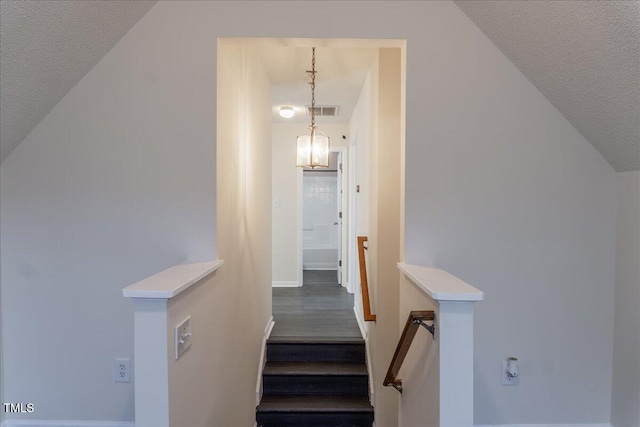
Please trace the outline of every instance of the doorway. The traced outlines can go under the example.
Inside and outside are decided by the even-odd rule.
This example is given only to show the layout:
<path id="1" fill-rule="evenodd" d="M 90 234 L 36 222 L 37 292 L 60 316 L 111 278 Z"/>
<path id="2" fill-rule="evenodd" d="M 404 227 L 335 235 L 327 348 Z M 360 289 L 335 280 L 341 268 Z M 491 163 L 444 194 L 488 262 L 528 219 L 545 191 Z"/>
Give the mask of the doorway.
<path id="1" fill-rule="evenodd" d="M 302 223 L 303 229 L 303 270 L 316 271 L 338 271 L 338 202 L 337 165 L 337 153 L 329 153 L 329 167 L 320 169 L 303 168 L 302 198 L 303 204 L 303 219 Z"/>
<path id="2" fill-rule="evenodd" d="M 299 196 L 302 201 L 302 242 L 300 246 L 302 250 L 302 274 L 304 278 L 304 271 L 316 271 L 315 275 L 328 278 L 333 276 L 339 285 L 346 287 L 347 268 L 342 256 L 347 254 L 347 227 L 348 219 L 342 207 L 347 205 L 348 195 L 347 176 L 346 172 L 347 166 L 343 161 L 346 156 L 344 147 L 331 148 L 328 168 L 318 169 L 304 168 L 302 176 L 302 192 Z"/>
<path id="3" fill-rule="evenodd" d="M 396 263 L 403 259 L 403 238 L 406 42 L 401 40 L 234 39 L 219 41 L 228 52 L 219 56 L 219 67 L 231 71 L 241 67 L 242 73 L 228 73 L 218 83 L 218 206 L 218 228 L 225 251 L 220 253 L 236 263 L 229 271 L 248 272 L 243 281 L 249 291 L 243 294 L 248 303 L 272 304 L 267 298 L 273 296 L 272 319 L 264 330 L 264 343 L 277 341 L 281 344 L 354 340 L 366 343 L 369 370 L 387 363 L 387 348 L 392 350 L 399 325 L 399 276 Z M 342 161 L 355 167 L 349 168 L 347 216 L 355 219 L 346 223 L 349 246 L 342 268 L 349 271 L 351 295 L 336 283 L 335 289 L 347 296 L 347 305 L 337 306 L 324 285 L 315 295 L 311 286 L 303 286 L 302 267 L 302 203 L 297 196 L 302 193 L 303 171 L 296 167 L 295 137 L 309 130 L 304 105 L 295 112 L 299 122 L 278 122 L 278 108 L 289 101 L 273 98 L 276 91 L 285 97 L 296 92 L 298 83 L 309 93 L 303 76 L 297 83 L 291 79 L 309 68 L 308 59 L 311 46 L 320 46 L 318 61 L 319 78 L 316 101 L 323 105 L 321 94 L 330 94 L 330 87 L 321 88 L 320 82 L 335 84 L 344 74 L 323 68 L 323 54 L 333 54 L 341 59 L 337 64 L 345 64 L 358 55 L 358 49 L 374 49 L 373 63 L 365 72 L 364 84 L 356 88 L 356 105 L 343 109 L 349 122 L 327 119 L 318 122 L 321 130 L 331 136 L 331 146 L 345 146 L 348 159 Z M 354 236 L 368 236 L 369 244 L 366 257 L 372 308 L 382 321 L 374 326 L 364 322 L 357 261 L 352 255 L 356 247 Z M 271 89 L 271 118 L 265 102 Z M 269 277 L 273 282 L 268 296 L 264 293 Z M 269 149 L 272 160 L 270 174 L 265 170 L 268 166 Z M 295 49 L 301 49 L 301 62 L 296 66 L 298 55 Z M 262 268 L 253 276 L 254 264 Z M 387 402 L 386 393 L 375 393 Z M 271 145 L 266 141 L 271 126 Z M 382 386 L 377 380 L 375 389 L 379 391 Z M 239 246 L 242 251 L 230 251 Z"/>

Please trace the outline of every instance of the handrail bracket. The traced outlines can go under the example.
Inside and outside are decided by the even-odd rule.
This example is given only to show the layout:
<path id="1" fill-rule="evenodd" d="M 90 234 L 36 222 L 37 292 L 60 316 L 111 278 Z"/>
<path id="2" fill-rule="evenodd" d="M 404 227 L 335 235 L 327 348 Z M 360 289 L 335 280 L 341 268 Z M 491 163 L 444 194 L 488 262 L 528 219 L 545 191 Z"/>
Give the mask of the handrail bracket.
<path id="1" fill-rule="evenodd" d="M 421 319 L 414 319 L 413 322 L 414 324 L 418 324 L 423 327 L 429 332 L 430 332 L 434 339 L 435 339 L 435 324 L 432 324 L 430 325 L 426 323 Z"/>

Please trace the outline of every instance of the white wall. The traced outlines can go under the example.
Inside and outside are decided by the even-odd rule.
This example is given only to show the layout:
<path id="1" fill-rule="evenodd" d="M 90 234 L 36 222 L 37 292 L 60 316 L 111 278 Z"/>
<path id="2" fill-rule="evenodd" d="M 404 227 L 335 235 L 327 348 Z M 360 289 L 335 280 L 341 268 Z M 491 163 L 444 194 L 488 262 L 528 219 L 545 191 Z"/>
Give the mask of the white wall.
<path id="1" fill-rule="evenodd" d="M 237 426 L 253 424 L 255 407 L 253 389 L 261 360 L 261 347 L 266 323 L 271 324 L 271 261 L 268 253 L 271 247 L 270 215 L 264 213 L 269 207 L 271 191 L 271 165 L 262 159 L 270 157 L 269 83 L 262 65 L 251 48 L 224 40 L 219 42 L 218 57 L 218 96 L 217 163 L 218 231 L 217 250 L 229 260 L 221 268 L 170 299 L 134 299 L 135 353 L 136 360 L 135 421 L 137 426 Z M 147 281 L 160 286 L 190 271 L 195 277 L 203 268 L 202 263 L 177 266 Z M 176 360 L 175 328 L 186 319 L 190 318 L 191 346 Z M 217 262 L 207 262 L 207 267 Z"/>
<path id="2" fill-rule="evenodd" d="M 610 414 L 615 236 L 615 174 L 612 168 L 509 61 L 457 10 L 441 3 L 434 8 L 439 20 L 424 25 L 440 36 L 425 35 L 425 46 L 408 41 L 406 192 L 406 263 L 439 266 L 485 292 L 487 299 L 475 307 L 475 424 L 608 423 Z M 500 386 L 499 363 L 513 355 L 520 359 L 520 386 L 513 387 Z"/>
<path id="3" fill-rule="evenodd" d="M 640 425 L 640 358 L 640 190 L 640 171 L 618 173 L 618 213 L 616 261 L 615 314 L 613 360 L 613 386 L 611 416 L 611 423 L 616 427 L 634 427 Z"/>
<path id="4" fill-rule="evenodd" d="M 400 260 L 401 240 L 401 218 L 402 194 L 401 187 L 402 165 L 401 156 L 403 143 L 401 129 L 401 105 L 405 95 L 401 92 L 402 72 L 402 48 L 380 48 L 378 54 L 378 67 L 374 69 L 372 81 L 377 83 L 372 97 L 371 108 L 375 112 L 369 151 L 369 178 L 366 184 L 369 188 L 368 243 L 367 258 L 369 283 L 373 313 L 377 320 L 368 324 L 375 392 L 376 425 L 394 427 L 398 422 L 399 395 L 394 388 L 382 386 L 382 382 L 394 353 L 399 337 L 399 279 L 397 264 Z"/>
<path id="5" fill-rule="evenodd" d="M 279 208 L 272 203 L 272 220 L 273 258 L 272 262 L 273 282 L 285 283 L 291 286 L 303 285 L 299 282 L 298 273 L 301 269 L 300 260 L 297 256 L 302 239 L 301 232 L 301 199 L 302 189 L 297 187 L 301 183 L 297 174 L 302 172 L 296 166 L 296 154 L 295 149 L 296 137 L 308 131 L 308 124 L 300 123 L 272 123 L 272 142 L 273 146 L 272 157 L 272 185 L 273 201 L 279 200 L 280 204 Z M 330 137 L 331 146 L 344 146 L 349 141 L 342 138 L 343 135 L 348 136 L 348 129 L 345 124 L 337 123 L 324 123 L 318 122 L 319 128 Z"/>
<path id="6" fill-rule="evenodd" d="M 122 297 L 122 288 L 185 260 L 216 259 L 215 74 L 215 39 L 209 43 L 210 55 L 201 55 L 197 49 L 185 48 L 197 34 L 186 33 L 177 39 L 171 31 L 163 31 L 163 11 L 154 10 L 129 32 L 78 85 L 74 87 L 1 165 L 2 302 L 5 402 L 33 402 L 37 411 L 19 418 L 107 420 L 133 420 L 133 383 L 114 383 L 111 368 L 116 357 L 133 357 L 133 313 L 131 301 Z"/>
<path id="7" fill-rule="evenodd" d="M 374 108 L 374 102 L 377 97 L 377 86 L 378 54 L 376 53 L 374 61 L 365 81 L 351 118 L 349 125 L 349 136 L 350 154 L 355 160 L 355 164 L 350 162 L 350 167 L 356 169 L 349 172 L 351 177 L 355 177 L 354 182 L 349 181 L 349 206 L 355 207 L 354 212 L 349 215 L 355 224 L 350 224 L 350 228 L 355 226 L 355 236 L 367 236 L 369 232 L 369 194 L 371 190 L 369 184 L 369 150 L 372 143 L 372 135 L 374 123 L 373 117 L 378 114 Z M 355 309 L 358 316 L 363 319 L 363 308 L 358 255 L 357 241 L 353 240 L 349 245 L 349 252 L 354 260 L 354 264 L 349 281 L 354 283 L 353 289 L 354 293 Z M 356 191 L 357 184 L 361 190 Z M 364 324 L 366 331 L 369 325 Z M 348 233 L 352 233 L 352 228 Z"/>
<path id="8" fill-rule="evenodd" d="M 2 319 L 3 317 L 1 313 L 2 303 L 2 282 L 0 278 L 0 372 L 4 373 L 3 350 L 3 326 Z M 0 402 L 8 402 L 4 398 L 4 374 L 0 375 Z M 0 425 L 4 421 L 5 417 L 4 412 L 0 412 Z M 1 262 L 0 264 L 0 270 L 1 268 Z M 1 236 L 1 229 L 0 234 Z"/>
<path id="9" fill-rule="evenodd" d="M 452 2 L 159 2 L 55 108 L 1 165 L 3 340 L 6 399 L 39 401 L 38 418 L 133 419 L 132 385 L 113 384 L 110 375 L 112 358 L 131 354 L 131 305 L 120 296 L 120 288 L 187 258 L 214 258 L 216 90 L 216 37 L 268 37 L 397 38 L 407 39 L 406 170 L 406 262 L 439 265 L 486 292 L 487 300 L 476 306 L 476 423 L 608 423 L 611 397 L 616 177 L 612 169 Z M 498 363 L 512 353 L 522 359 L 520 386 L 507 389 L 499 385 Z M 58 366 L 73 361 L 77 374 L 68 381 Z M 72 330 L 79 339 L 60 345 L 60 330 Z"/>
<path id="10" fill-rule="evenodd" d="M 356 314 L 364 326 L 370 358 L 373 387 L 373 402 L 376 413 L 376 424 L 390 427 L 398 425 L 398 411 L 399 395 L 395 389 L 383 386 L 382 382 L 396 346 L 398 338 L 399 282 L 396 265 L 400 260 L 401 243 L 402 163 L 401 156 L 403 143 L 401 130 L 402 92 L 402 65 L 400 48 L 380 48 L 376 53 L 374 61 L 366 79 L 350 123 L 351 143 L 357 150 L 356 182 L 349 185 L 359 186 L 359 192 L 351 191 L 355 200 L 356 236 L 368 236 L 368 248 L 366 255 L 367 275 L 372 315 L 376 315 L 376 322 L 364 322 L 363 305 L 359 266 L 354 269 L 356 286 L 354 292 Z"/>
<path id="11" fill-rule="evenodd" d="M 217 182 L 217 202 L 218 256 L 226 262 L 210 281 L 171 300 L 168 305 L 169 337 L 173 340 L 173 327 L 190 315 L 193 334 L 192 347 L 177 361 L 172 355 L 173 346 L 169 345 L 169 405 L 171 426 L 251 426 L 255 421 L 255 388 L 264 329 L 271 315 L 271 229 L 270 203 L 271 199 L 271 165 L 263 160 L 271 158 L 271 144 L 270 85 L 264 69 L 254 50 L 220 42 L 218 46 L 218 77 Z"/>
<path id="12" fill-rule="evenodd" d="M 382 386 L 382 382 L 391 359 L 399 336 L 398 327 L 399 283 L 396 265 L 400 259 L 401 239 L 401 180 L 402 170 L 401 105 L 403 97 L 401 87 L 402 73 L 401 48 L 381 48 L 376 53 L 374 62 L 364 84 L 350 123 L 351 143 L 357 150 L 356 182 L 350 183 L 354 188 L 357 184 L 361 191 L 351 193 L 355 199 L 356 235 L 368 237 L 368 249 L 366 253 L 367 273 L 372 313 L 377 316 L 377 321 L 364 323 L 363 306 L 359 266 L 355 269 L 355 310 L 364 325 L 370 355 L 376 417 L 376 424 L 390 427 L 398 424 L 398 395 L 395 389 Z"/>

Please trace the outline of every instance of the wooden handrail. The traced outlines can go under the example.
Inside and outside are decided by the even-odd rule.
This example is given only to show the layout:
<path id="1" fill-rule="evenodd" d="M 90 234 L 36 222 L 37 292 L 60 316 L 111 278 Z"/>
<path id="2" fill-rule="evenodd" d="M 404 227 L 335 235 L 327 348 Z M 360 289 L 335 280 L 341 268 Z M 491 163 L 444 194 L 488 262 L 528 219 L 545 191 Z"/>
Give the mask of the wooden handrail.
<path id="1" fill-rule="evenodd" d="M 414 338 L 419 326 L 424 326 L 435 338 L 435 329 L 434 325 L 427 325 L 424 321 L 434 321 L 435 317 L 434 311 L 411 311 L 408 318 L 391 362 L 384 381 L 384 386 L 392 386 L 402 393 L 402 380 L 397 378 L 398 374 Z"/>
<path id="2" fill-rule="evenodd" d="M 367 275 L 365 253 L 365 249 L 364 243 L 368 241 L 368 238 L 365 236 L 357 236 L 358 243 L 359 263 L 363 303 L 364 321 L 376 321 L 376 315 L 372 314 L 371 311 Z"/>

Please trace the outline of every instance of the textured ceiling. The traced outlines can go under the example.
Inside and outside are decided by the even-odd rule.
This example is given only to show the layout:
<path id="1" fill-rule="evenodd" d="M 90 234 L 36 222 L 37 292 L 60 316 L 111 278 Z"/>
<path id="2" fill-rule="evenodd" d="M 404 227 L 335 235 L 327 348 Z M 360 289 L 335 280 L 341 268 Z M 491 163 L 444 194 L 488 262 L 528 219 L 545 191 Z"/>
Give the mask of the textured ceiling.
<path id="1" fill-rule="evenodd" d="M 8 155 L 66 94 L 116 43 L 156 2 L 151 1 L 17 1 L 1 0 L 0 5 L 0 79 L 1 83 L 0 104 L 0 159 L 4 160 Z"/>
<path id="2" fill-rule="evenodd" d="M 455 2 L 463 11 L 521 71 L 591 144 L 595 146 L 617 171 L 640 170 L 640 1 L 459 1 Z"/>
<path id="3" fill-rule="evenodd" d="M 471 19 L 576 128 L 619 171 L 640 170 L 640 1 L 465 1 L 457 0 L 457 4 Z M 1 0 L 0 5 L 0 109 L 0 160 L 4 159 L 57 103 L 153 5 L 156 1 L 17 1 Z M 284 82 L 282 94 L 288 90 Z M 338 103 L 327 99 L 325 104 Z"/>

